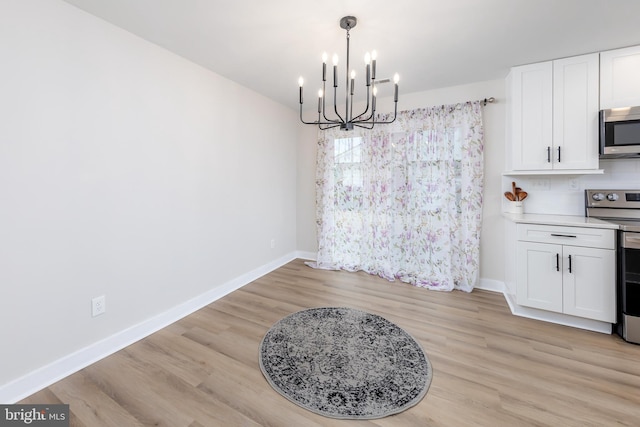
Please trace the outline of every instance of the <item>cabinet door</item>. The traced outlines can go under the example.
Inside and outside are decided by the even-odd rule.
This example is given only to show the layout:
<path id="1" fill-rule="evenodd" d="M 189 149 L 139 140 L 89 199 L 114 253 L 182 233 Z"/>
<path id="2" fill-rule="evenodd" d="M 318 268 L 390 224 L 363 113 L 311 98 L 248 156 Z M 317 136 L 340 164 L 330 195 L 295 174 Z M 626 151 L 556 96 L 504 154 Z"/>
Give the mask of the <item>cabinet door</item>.
<path id="1" fill-rule="evenodd" d="M 553 61 L 553 153 L 552 157 L 553 169 L 563 170 L 584 169 L 598 169 L 598 113 L 599 109 L 598 96 L 599 68 L 599 54 L 590 54 Z"/>
<path id="2" fill-rule="evenodd" d="M 526 242 L 518 241 L 517 247 L 516 300 L 519 305 L 557 312 L 563 312 L 563 289 L 561 265 L 562 249 L 561 245 Z"/>
<path id="3" fill-rule="evenodd" d="M 600 109 L 636 106 L 640 105 L 640 67 L 640 46 L 620 49 L 600 53 Z"/>
<path id="4" fill-rule="evenodd" d="M 615 250 L 566 246 L 563 249 L 563 312 L 567 314 L 612 323 L 616 323 Z"/>
<path id="5" fill-rule="evenodd" d="M 512 170 L 530 170 L 551 169 L 552 133 L 552 61 L 511 68 L 511 85 L 510 92 L 512 97 L 511 126 L 511 140 L 512 147 L 511 166 Z"/>

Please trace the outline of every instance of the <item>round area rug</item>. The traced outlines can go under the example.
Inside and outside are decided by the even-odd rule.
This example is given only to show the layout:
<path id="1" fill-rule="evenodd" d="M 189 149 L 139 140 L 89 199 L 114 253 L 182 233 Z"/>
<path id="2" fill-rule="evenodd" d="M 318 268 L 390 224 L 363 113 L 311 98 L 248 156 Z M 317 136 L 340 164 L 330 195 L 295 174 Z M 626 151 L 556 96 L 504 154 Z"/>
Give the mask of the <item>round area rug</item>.
<path id="1" fill-rule="evenodd" d="M 420 345 L 406 332 L 398 326 L 380 316 L 349 308 L 313 308 L 294 313 L 278 321 L 267 333 L 261 342 L 259 360 L 261 369 L 267 380 L 275 390 L 294 403 L 315 413 L 328 417 L 344 419 L 375 419 L 398 413 L 418 403 L 426 394 L 432 378 L 432 367 Z"/>

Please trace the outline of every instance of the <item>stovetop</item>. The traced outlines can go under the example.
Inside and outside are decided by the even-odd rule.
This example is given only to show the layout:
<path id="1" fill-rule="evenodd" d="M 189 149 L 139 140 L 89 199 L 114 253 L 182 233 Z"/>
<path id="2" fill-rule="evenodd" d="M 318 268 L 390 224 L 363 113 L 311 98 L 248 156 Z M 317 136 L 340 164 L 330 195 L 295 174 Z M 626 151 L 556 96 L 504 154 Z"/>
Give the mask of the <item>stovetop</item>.
<path id="1" fill-rule="evenodd" d="M 598 218 L 605 221 L 616 224 L 618 225 L 620 230 L 627 232 L 635 232 L 640 233 L 640 221 L 636 220 L 627 220 L 615 218 L 616 219 L 610 218 Z"/>
<path id="2" fill-rule="evenodd" d="M 585 191 L 585 200 L 586 216 L 601 219 L 618 225 L 620 230 L 627 232 L 640 232 L 640 190 L 617 190 L 596 189 Z"/>
<path id="3" fill-rule="evenodd" d="M 598 189 L 594 190 L 585 190 L 585 201 L 587 209 L 588 208 L 627 209 L 640 211 L 640 190 L 613 190 Z"/>

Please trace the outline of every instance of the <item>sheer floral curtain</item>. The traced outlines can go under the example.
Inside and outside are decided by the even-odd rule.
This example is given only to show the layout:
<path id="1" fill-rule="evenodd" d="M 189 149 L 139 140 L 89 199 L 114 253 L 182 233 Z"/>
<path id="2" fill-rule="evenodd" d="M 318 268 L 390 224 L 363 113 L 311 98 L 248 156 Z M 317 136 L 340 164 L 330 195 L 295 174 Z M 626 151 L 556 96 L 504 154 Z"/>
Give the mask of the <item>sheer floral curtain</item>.
<path id="1" fill-rule="evenodd" d="M 482 108 L 479 101 L 401 112 L 395 123 L 376 127 L 372 130 L 352 131 L 329 130 L 319 132 L 316 191 L 317 195 L 318 254 L 315 268 L 361 270 L 392 280 L 396 279 L 429 289 L 471 291 L 479 279 L 479 247 L 481 223 L 483 182 L 483 139 Z"/>

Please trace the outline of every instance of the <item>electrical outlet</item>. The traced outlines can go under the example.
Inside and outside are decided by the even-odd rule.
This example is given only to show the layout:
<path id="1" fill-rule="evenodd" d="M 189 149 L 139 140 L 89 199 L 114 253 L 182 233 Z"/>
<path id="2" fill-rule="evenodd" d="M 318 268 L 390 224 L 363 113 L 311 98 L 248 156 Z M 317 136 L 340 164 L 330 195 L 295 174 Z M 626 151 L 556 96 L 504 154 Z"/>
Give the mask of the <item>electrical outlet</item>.
<path id="1" fill-rule="evenodd" d="M 104 295 L 100 296 L 99 296 L 92 299 L 92 316 L 95 317 L 102 314 L 106 312 L 106 298 Z"/>
<path id="2" fill-rule="evenodd" d="M 580 190 L 580 182 L 579 178 L 569 178 L 568 181 L 568 186 L 569 190 Z"/>
<path id="3" fill-rule="evenodd" d="M 549 179 L 545 179 L 539 178 L 540 179 L 535 179 L 531 180 L 531 190 L 542 191 L 549 191 L 550 189 L 550 181 Z"/>
<path id="4" fill-rule="evenodd" d="M 276 239 L 274 238 L 272 238 L 270 242 L 270 246 L 272 249 L 276 247 Z"/>

